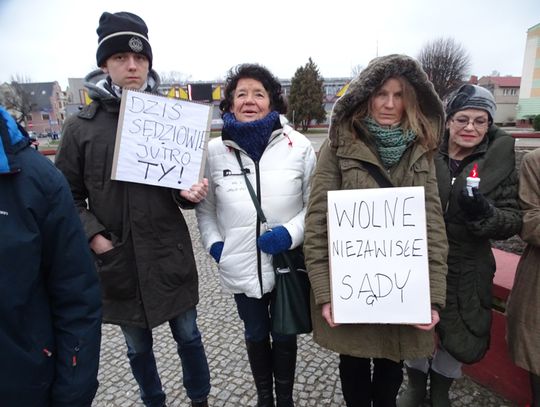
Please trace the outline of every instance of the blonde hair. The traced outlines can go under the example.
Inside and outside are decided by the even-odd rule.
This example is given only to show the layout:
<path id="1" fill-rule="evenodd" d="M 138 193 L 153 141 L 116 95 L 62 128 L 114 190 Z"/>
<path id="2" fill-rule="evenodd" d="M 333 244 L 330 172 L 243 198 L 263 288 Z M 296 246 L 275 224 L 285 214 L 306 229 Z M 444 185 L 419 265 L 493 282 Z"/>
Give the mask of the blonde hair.
<path id="1" fill-rule="evenodd" d="M 351 124 L 355 127 L 359 126 L 363 129 L 366 130 L 362 124 L 362 120 L 371 115 L 371 102 L 373 97 L 386 82 L 391 79 L 395 79 L 399 81 L 402 87 L 402 93 L 404 112 L 402 120 L 400 124 L 403 130 L 412 130 L 417 136 L 416 141 L 430 151 L 434 149 L 438 146 L 438 137 L 433 125 L 421 110 L 415 88 L 411 84 L 405 77 L 401 76 L 387 78 L 371 93 L 369 98 L 352 116 Z"/>

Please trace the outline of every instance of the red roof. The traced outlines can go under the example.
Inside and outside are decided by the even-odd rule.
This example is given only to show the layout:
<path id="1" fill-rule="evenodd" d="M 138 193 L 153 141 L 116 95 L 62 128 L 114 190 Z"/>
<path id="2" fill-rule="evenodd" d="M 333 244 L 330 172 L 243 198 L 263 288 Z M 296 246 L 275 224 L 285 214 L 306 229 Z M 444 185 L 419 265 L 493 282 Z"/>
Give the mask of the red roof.
<path id="1" fill-rule="evenodd" d="M 479 84 L 484 85 L 490 84 L 490 83 L 498 85 L 500 87 L 520 87 L 521 77 L 505 76 L 485 76 L 479 79 Z"/>

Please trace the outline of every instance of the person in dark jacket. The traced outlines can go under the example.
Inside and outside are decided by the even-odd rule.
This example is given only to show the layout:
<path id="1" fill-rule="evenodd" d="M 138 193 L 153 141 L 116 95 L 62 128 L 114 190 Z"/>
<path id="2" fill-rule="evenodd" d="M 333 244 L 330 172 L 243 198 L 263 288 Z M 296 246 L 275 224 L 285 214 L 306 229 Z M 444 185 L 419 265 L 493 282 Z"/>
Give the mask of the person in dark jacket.
<path id="1" fill-rule="evenodd" d="M 436 159 L 437 176 L 441 201 L 444 212 L 449 247 L 446 304 L 440 315 L 440 321 L 437 327 L 440 342 L 431 361 L 426 358 L 405 361 L 410 385 L 397 404 L 404 407 L 421 405 L 426 393 L 426 380 L 430 377 L 430 394 L 433 407 L 450 406 L 448 393 L 454 379 L 461 376 L 462 363 L 474 363 L 482 359 L 489 348 L 491 323 L 492 283 L 496 267 L 489 239 L 499 240 L 509 238 L 520 231 L 522 222 L 518 202 L 518 180 L 515 162 L 513 138 L 493 124 L 493 118 L 496 108 L 495 100 L 488 90 L 479 86 L 467 84 L 459 88 L 448 100 L 445 136 Z M 468 179 L 475 174 L 480 181 L 478 186 L 468 185 Z"/>
<path id="2" fill-rule="evenodd" d="M 65 122 L 56 163 L 68 180 L 86 232 L 87 238 L 96 260 L 101 283 L 104 311 L 104 322 L 119 325 L 125 337 L 131 369 L 139 386 L 143 403 L 149 407 L 164 406 L 166 398 L 157 369 L 153 349 L 152 329 L 165 322 L 169 323 L 173 337 L 177 343 L 183 371 L 183 383 L 193 406 L 206 406 L 210 387 L 209 369 L 201 335 L 196 322 L 196 306 L 198 302 L 198 277 L 189 230 L 179 207 L 190 208 L 206 197 L 208 186 L 206 179 L 187 190 L 177 190 L 149 185 L 110 180 L 122 90 L 124 88 L 156 92 L 159 84 L 159 77 L 152 69 L 152 53 L 146 23 L 139 16 L 126 12 L 112 13 L 104 12 L 101 17 L 97 31 L 99 40 L 96 58 L 101 70 L 90 73 L 86 78 L 89 95 L 93 102 Z"/>
<path id="3" fill-rule="evenodd" d="M 77 214 L 69 188 L 63 176 L 50 162 L 33 148 L 27 134 L 4 109 L 0 107 L 0 359 L 1 363 L 0 384 L 0 405 L 7 407 L 29 406 L 36 407 L 90 407 L 98 386 L 97 377 L 101 335 L 101 304 L 98 280 L 82 226 Z"/>

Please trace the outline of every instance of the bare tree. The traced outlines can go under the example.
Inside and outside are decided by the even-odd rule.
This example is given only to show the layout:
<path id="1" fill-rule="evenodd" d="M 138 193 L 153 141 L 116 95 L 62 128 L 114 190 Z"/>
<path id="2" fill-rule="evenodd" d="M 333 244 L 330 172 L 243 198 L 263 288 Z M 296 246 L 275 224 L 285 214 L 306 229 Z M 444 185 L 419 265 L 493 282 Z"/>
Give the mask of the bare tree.
<path id="1" fill-rule="evenodd" d="M 351 75 L 353 78 L 357 76 L 358 76 L 359 73 L 362 72 L 365 67 L 361 64 L 356 64 L 358 65 L 354 65 L 351 69 Z"/>
<path id="2" fill-rule="evenodd" d="M 13 113 L 18 123 L 24 123 L 25 128 L 34 106 L 31 96 L 24 88 L 21 84 L 26 83 L 30 83 L 30 78 L 23 76 L 17 75 L 12 77 L 9 86 L 2 96 L 2 101 L 5 107 Z"/>
<path id="3" fill-rule="evenodd" d="M 191 78 L 191 75 L 185 74 L 181 72 L 177 71 L 169 71 L 167 72 L 161 72 L 159 73 L 161 81 L 164 84 L 175 85 L 183 85 L 187 83 Z"/>
<path id="4" fill-rule="evenodd" d="M 452 91 L 464 82 L 470 67 L 470 58 L 463 46 L 451 38 L 439 38 L 424 45 L 418 56 L 419 61 L 434 86 L 435 90 L 442 100 Z"/>

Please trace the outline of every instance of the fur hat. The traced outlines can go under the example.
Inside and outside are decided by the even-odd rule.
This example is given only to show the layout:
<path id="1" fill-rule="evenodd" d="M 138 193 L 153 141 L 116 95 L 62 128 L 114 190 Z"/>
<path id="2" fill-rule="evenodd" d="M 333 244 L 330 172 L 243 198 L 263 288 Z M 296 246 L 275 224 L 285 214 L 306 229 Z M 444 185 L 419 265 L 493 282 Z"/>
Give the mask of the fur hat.
<path id="1" fill-rule="evenodd" d="M 486 111 L 489 116 L 489 120 L 492 121 L 496 110 L 496 104 L 492 93 L 487 89 L 480 86 L 470 84 L 466 84 L 450 95 L 446 107 L 446 112 L 447 118 L 452 117 L 456 112 L 467 109 L 477 109 Z"/>
<path id="2" fill-rule="evenodd" d="M 104 12 L 100 18 L 97 30 L 98 38 L 98 47 L 96 55 L 97 64 L 100 68 L 110 56 L 117 53 L 130 52 L 143 54 L 149 59 L 149 70 L 152 66 L 152 50 L 148 38 L 148 28 L 144 21 L 137 15 L 127 12 L 120 12 L 114 13 Z"/>

